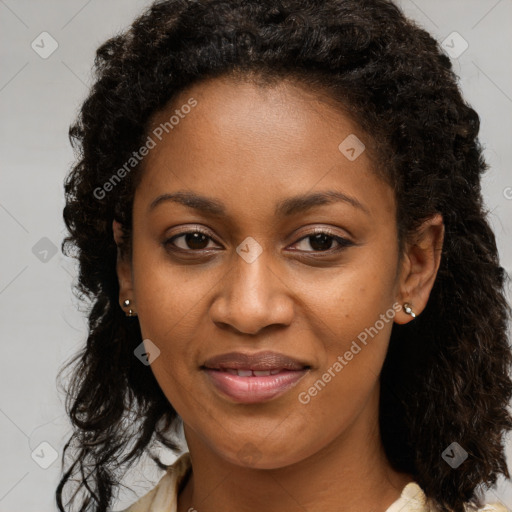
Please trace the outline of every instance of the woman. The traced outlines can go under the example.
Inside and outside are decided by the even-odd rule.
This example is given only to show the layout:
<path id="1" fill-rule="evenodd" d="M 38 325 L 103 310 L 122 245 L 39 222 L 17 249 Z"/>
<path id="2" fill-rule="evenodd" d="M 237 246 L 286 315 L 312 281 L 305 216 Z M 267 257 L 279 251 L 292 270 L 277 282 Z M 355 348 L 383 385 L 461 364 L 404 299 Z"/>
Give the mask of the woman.
<path id="1" fill-rule="evenodd" d="M 512 425 L 507 406 L 512 394 L 507 327 L 510 312 L 504 297 L 504 274 L 482 202 L 479 177 L 487 169 L 478 140 L 479 115 L 462 99 L 450 61 L 431 36 L 411 22 L 389 0 L 227 0 L 187 1 L 157 1 L 128 31 L 106 42 L 96 53 L 97 80 L 70 133 L 80 155 L 66 182 L 65 220 L 70 233 L 63 246 L 74 245 L 80 265 L 78 289 L 91 301 L 87 346 L 77 357 L 67 405 L 75 430 L 64 451 L 77 447 L 57 489 L 57 504 L 64 512 L 63 487 L 79 471 L 80 505 L 99 512 L 108 510 L 123 472 L 148 452 L 166 472 L 156 487 L 127 509 L 131 512 L 236 510 L 421 511 L 505 510 L 501 504 L 482 509 L 482 487 L 495 485 L 498 474 L 508 477 L 502 438 Z M 181 425 L 188 448 L 171 467 L 149 451 L 159 443 L 177 453 Z"/>

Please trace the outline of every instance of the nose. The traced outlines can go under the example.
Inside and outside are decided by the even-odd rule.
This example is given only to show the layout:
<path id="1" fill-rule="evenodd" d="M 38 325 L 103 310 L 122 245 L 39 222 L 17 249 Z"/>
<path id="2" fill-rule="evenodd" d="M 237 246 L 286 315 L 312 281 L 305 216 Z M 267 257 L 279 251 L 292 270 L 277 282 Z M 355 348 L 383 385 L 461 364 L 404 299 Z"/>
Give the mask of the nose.
<path id="1" fill-rule="evenodd" d="M 220 285 L 220 290 L 213 303 L 210 310 L 212 320 L 219 328 L 235 330 L 240 333 L 254 335 L 271 325 L 289 326 L 292 320 L 294 311 L 294 305 L 290 285 L 270 267 L 268 259 L 262 253 L 256 260 L 249 263 L 237 255 L 231 271 L 226 274 Z"/>

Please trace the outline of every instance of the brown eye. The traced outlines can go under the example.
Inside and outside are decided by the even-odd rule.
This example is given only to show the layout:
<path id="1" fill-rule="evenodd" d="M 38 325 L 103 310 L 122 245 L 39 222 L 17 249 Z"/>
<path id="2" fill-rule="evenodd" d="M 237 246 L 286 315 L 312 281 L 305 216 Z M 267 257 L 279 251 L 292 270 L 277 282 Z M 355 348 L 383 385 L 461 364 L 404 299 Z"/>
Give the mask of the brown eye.
<path id="1" fill-rule="evenodd" d="M 184 251 L 197 251 L 206 249 L 209 241 L 213 239 L 201 231 L 189 231 L 172 237 L 164 242 L 165 247 L 166 246 L 170 245 Z M 183 240 L 178 244 L 176 244 L 175 241 L 181 239 Z"/>
<path id="2" fill-rule="evenodd" d="M 326 231 L 316 231 L 298 240 L 295 245 L 303 243 L 304 245 L 309 240 L 309 247 L 313 250 L 308 250 L 307 248 L 299 249 L 299 252 L 316 253 L 340 251 L 355 244 L 349 240 Z M 186 252 L 198 252 L 209 248 L 208 243 L 213 240 L 210 236 L 200 231 L 196 230 L 181 233 L 170 238 L 164 242 L 164 246 L 170 250 L 174 250 Z M 338 247 L 332 247 L 334 241 Z"/>
<path id="3" fill-rule="evenodd" d="M 311 235 L 303 239 L 308 240 L 310 245 L 314 251 L 323 251 L 331 249 L 332 243 L 335 241 L 334 238 L 326 234 L 314 234 L 316 235 Z"/>
<path id="4" fill-rule="evenodd" d="M 329 231 L 319 231 L 306 236 L 299 240 L 296 244 L 299 244 L 309 239 L 309 246 L 314 250 L 300 249 L 306 252 L 325 252 L 329 251 L 336 252 L 354 244 L 349 240 L 330 233 Z M 333 241 L 337 243 L 338 247 L 332 248 Z"/>

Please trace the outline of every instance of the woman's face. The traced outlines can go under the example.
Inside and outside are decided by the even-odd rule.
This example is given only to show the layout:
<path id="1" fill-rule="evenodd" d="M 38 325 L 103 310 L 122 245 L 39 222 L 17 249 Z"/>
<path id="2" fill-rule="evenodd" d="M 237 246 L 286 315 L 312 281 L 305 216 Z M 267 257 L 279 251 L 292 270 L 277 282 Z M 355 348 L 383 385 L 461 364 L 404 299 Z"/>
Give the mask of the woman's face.
<path id="1" fill-rule="evenodd" d="M 400 284 L 394 195 L 392 189 L 372 173 L 364 134 L 346 117 L 305 90 L 289 83 L 264 88 L 227 79 L 216 79 L 193 86 L 152 119 L 142 177 L 135 194 L 133 210 L 133 249 L 129 284 L 121 288 L 133 300 L 147 348 L 156 345 L 160 352 L 150 366 L 166 397 L 184 421 L 187 437 L 234 464 L 263 468 L 277 468 L 300 461 L 345 438 L 374 435 L 378 411 L 378 378 L 387 350 Z M 268 350 L 296 360 L 298 370 L 282 369 L 283 363 L 266 358 L 267 365 L 282 366 L 277 376 L 234 375 L 225 367 L 205 370 L 205 363 L 213 357 L 234 352 L 252 355 Z M 187 202 L 161 197 L 178 193 L 201 197 Z M 307 199 L 320 193 L 324 199 Z"/>

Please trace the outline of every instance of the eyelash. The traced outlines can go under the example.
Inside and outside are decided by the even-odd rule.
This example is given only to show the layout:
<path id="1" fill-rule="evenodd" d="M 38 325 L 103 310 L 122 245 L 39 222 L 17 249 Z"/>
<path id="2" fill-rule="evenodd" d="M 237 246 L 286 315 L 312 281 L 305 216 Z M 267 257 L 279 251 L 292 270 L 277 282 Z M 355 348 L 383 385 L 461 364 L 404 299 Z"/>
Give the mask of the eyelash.
<path id="1" fill-rule="evenodd" d="M 339 244 L 339 247 L 335 249 L 328 249 L 324 251 L 296 251 L 301 252 L 319 254 L 331 254 L 340 252 L 346 248 L 355 245 L 354 243 L 347 239 L 334 234 L 334 233 L 325 228 L 320 228 L 302 237 L 294 243 L 294 245 L 304 240 L 317 235 L 325 235 L 329 238 L 331 238 Z M 195 230 L 185 231 L 170 238 L 164 241 L 163 244 L 168 250 L 179 252 L 192 253 L 197 253 L 208 249 L 197 250 L 177 248 L 173 242 L 177 239 L 188 234 L 194 234 L 198 233 L 203 235 L 207 238 L 214 241 L 207 233 L 199 229 L 193 229 Z"/>

